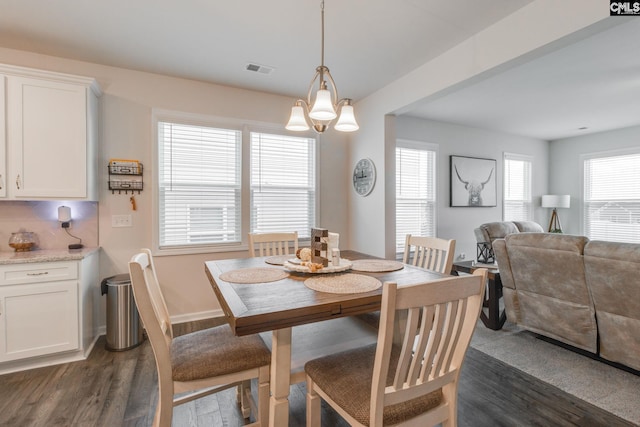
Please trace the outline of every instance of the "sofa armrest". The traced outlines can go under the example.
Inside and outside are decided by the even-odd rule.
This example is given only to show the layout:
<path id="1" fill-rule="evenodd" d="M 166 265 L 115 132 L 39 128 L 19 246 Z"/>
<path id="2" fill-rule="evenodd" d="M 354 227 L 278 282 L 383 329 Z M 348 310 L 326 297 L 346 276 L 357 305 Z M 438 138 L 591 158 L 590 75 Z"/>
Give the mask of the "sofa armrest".
<path id="1" fill-rule="evenodd" d="M 515 280 L 514 282 L 511 266 L 507 252 L 505 239 L 496 239 L 493 243 L 493 250 L 497 260 L 498 266 L 500 272 L 500 276 L 503 288 L 515 289 Z"/>

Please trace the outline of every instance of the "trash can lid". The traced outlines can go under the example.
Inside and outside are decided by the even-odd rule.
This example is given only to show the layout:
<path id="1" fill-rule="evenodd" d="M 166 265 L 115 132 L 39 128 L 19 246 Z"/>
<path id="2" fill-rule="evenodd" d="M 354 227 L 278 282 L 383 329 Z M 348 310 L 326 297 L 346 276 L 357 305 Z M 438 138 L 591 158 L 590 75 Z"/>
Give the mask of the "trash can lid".
<path id="1" fill-rule="evenodd" d="M 131 281 L 130 277 L 131 276 L 127 273 L 123 274 L 119 274 L 108 278 L 103 281 L 110 285 L 129 285 Z"/>

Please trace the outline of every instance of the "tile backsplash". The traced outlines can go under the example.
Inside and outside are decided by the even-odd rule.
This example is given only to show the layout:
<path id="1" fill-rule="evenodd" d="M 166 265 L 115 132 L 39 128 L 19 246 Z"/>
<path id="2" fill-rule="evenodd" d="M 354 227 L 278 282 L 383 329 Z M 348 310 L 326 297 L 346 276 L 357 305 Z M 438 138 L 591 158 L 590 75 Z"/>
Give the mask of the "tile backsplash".
<path id="1" fill-rule="evenodd" d="M 37 237 L 37 245 L 35 249 L 67 249 L 68 245 L 74 243 L 79 243 L 78 239 L 71 236 L 63 229 L 57 219 L 58 207 L 63 205 L 71 208 L 72 220 L 70 224 L 69 233 L 81 239 L 84 246 L 89 247 L 98 247 L 98 202 L 58 201 L 0 201 L 0 252 L 14 251 L 8 244 L 12 232 L 25 231 L 34 232 Z"/>

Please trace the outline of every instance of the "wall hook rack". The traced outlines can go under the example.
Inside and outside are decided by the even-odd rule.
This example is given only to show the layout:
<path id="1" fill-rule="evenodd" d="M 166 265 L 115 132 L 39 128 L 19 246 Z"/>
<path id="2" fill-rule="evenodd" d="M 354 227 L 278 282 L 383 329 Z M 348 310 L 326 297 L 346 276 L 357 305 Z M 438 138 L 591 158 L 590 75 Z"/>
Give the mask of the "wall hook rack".
<path id="1" fill-rule="evenodd" d="M 109 178 L 108 185 L 113 195 L 117 191 L 119 195 L 123 192 L 127 195 L 130 191 L 131 194 L 140 193 L 143 189 L 144 185 L 143 180 L 143 164 L 136 160 L 111 160 L 108 165 Z"/>

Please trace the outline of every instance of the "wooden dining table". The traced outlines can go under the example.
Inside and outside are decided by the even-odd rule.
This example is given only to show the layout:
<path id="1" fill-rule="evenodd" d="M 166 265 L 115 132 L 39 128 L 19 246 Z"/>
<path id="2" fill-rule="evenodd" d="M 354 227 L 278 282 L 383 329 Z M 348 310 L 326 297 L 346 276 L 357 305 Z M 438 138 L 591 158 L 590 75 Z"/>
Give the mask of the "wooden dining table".
<path id="1" fill-rule="evenodd" d="M 356 315 L 364 315 L 380 310 L 382 287 L 362 293 L 341 293 L 321 292 L 308 288 L 304 282 L 311 277 L 316 277 L 321 274 L 303 273 L 288 270 L 283 266 L 266 264 L 267 257 L 205 261 L 205 271 L 232 330 L 236 336 L 260 333 L 272 351 L 270 386 L 269 426 L 287 426 L 289 417 L 289 392 L 291 384 L 304 380 L 303 364 L 308 359 L 322 356 L 327 353 L 375 342 L 378 329 L 360 321 Z M 349 273 L 374 277 L 382 283 L 392 280 L 400 286 L 431 281 L 446 277 L 442 274 L 409 265 L 403 264 L 394 270 L 377 272 L 348 270 L 340 273 L 323 274 L 327 281 L 339 280 L 342 275 Z M 244 283 L 223 280 L 227 272 L 266 268 L 283 269 L 287 276 L 275 281 Z M 347 260 L 376 259 L 368 255 L 348 250 L 342 252 L 342 257 Z"/>

